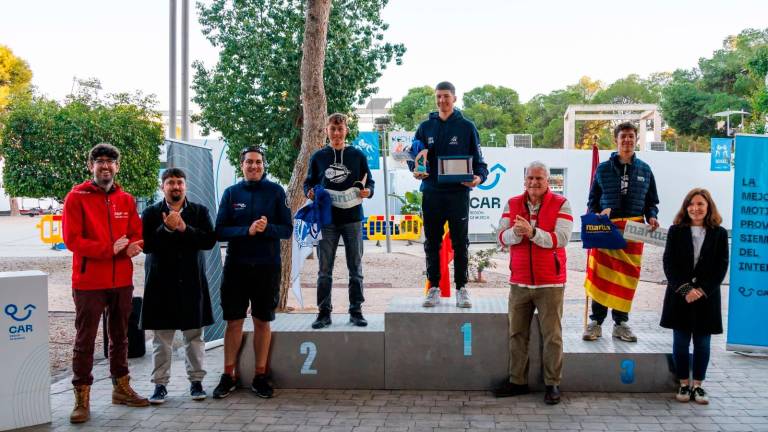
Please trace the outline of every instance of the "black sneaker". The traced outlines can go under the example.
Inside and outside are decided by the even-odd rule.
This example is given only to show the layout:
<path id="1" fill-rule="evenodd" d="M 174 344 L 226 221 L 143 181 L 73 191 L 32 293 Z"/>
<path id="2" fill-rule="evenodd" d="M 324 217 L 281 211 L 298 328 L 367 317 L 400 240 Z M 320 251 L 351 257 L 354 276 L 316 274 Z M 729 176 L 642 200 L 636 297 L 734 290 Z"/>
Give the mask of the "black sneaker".
<path id="1" fill-rule="evenodd" d="M 236 388 L 236 384 L 233 378 L 229 374 L 223 373 L 219 383 L 213 391 L 213 399 L 221 399 L 225 398 L 231 394 Z"/>
<path id="2" fill-rule="evenodd" d="M 321 311 L 318 315 L 316 319 L 311 326 L 314 329 L 320 329 L 328 327 L 332 324 L 330 312 L 326 311 Z"/>
<path id="3" fill-rule="evenodd" d="M 699 386 L 694 387 L 691 393 L 691 397 L 696 403 L 704 405 L 709 404 L 709 399 L 708 395 L 704 389 Z"/>
<path id="4" fill-rule="evenodd" d="M 207 395 L 202 386 L 201 381 L 192 381 L 190 387 L 190 395 L 192 400 L 197 400 L 197 401 L 206 399 Z"/>
<path id="5" fill-rule="evenodd" d="M 165 386 L 160 384 L 156 384 L 155 389 L 153 395 L 149 399 L 150 404 L 163 404 L 167 395 L 167 391 Z"/>
<path id="6" fill-rule="evenodd" d="M 266 375 L 262 374 L 255 376 L 252 383 L 251 389 L 258 397 L 265 398 L 272 398 L 274 392 L 272 387 L 269 383 Z"/>
<path id="7" fill-rule="evenodd" d="M 496 388 L 492 391 L 493 395 L 498 398 L 516 396 L 528 394 L 530 391 L 528 385 L 524 384 L 516 384 L 506 381 L 502 384 Z"/>
<path id="8" fill-rule="evenodd" d="M 678 391 L 675 396 L 675 398 L 677 401 L 685 403 L 690 401 L 692 393 L 691 394 L 691 389 L 689 385 L 681 385 L 678 390 Z"/>
<path id="9" fill-rule="evenodd" d="M 364 327 L 368 325 L 367 321 L 363 316 L 361 312 L 351 312 L 350 315 L 350 323 L 351 323 L 355 326 L 360 327 Z"/>
<path id="10" fill-rule="evenodd" d="M 555 385 L 545 385 L 545 396 L 544 400 L 546 404 L 550 405 L 554 405 L 560 403 L 561 399 L 561 393 L 559 389 L 559 386 Z"/>

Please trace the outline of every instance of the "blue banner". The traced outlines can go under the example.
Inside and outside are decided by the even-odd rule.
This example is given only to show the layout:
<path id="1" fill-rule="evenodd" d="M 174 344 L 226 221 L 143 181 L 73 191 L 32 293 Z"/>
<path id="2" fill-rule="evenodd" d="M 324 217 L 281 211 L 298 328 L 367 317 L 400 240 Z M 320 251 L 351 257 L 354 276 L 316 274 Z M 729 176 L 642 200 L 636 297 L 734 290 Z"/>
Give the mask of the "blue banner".
<path id="1" fill-rule="evenodd" d="M 380 149 L 379 140 L 379 134 L 376 132 L 360 132 L 353 142 L 352 145 L 362 151 L 365 154 L 368 164 L 370 170 L 380 169 L 379 162 Z"/>
<path id="2" fill-rule="evenodd" d="M 768 159 L 768 136 L 748 135 L 737 135 L 734 183 L 734 192 L 728 316 L 727 345 L 729 350 L 758 351 L 768 351 L 768 333 L 765 326 L 765 317 L 768 306 L 768 171 L 763 166 Z"/>
<path id="3" fill-rule="evenodd" d="M 711 171 L 730 171 L 731 167 L 731 152 L 732 138 L 711 138 Z"/>

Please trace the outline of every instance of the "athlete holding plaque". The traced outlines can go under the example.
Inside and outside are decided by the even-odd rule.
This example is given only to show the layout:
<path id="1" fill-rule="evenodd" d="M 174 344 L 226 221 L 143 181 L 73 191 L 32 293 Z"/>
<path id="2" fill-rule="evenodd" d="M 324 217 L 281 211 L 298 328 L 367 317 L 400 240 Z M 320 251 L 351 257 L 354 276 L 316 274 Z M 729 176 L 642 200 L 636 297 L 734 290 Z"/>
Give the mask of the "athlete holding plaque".
<path id="1" fill-rule="evenodd" d="M 440 302 L 440 262 L 439 253 L 442 241 L 444 224 L 448 223 L 452 245 L 454 249 L 454 279 L 456 287 L 456 307 L 468 308 L 472 306 L 469 294 L 465 286 L 468 279 L 468 240 L 469 191 L 486 180 L 488 173 L 487 166 L 483 160 L 478 133 L 474 124 L 463 117 L 460 111 L 453 107 L 456 101 L 455 88 L 450 82 L 440 82 L 434 90 L 438 111 L 431 113 L 426 121 L 422 122 L 417 130 L 411 151 L 415 160 L 407 162 L 415 178 L 422 180 L 420 189 L 423 193 L 422 207 L 424 223 L 426 263 L 430 288 L 423 303 L 424 307 L 433 307 Z"/>

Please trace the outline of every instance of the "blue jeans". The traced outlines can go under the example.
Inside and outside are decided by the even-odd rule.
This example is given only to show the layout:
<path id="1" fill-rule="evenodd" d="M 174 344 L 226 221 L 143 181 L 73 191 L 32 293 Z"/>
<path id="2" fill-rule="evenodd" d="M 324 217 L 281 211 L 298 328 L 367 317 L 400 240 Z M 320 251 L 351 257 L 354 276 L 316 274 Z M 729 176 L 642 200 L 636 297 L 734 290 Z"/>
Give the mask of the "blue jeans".
<path id="1" fill-rule="evenodd" d="M 331 224 L 322 228 L 322 238 L 319 242 L 317 250 L 318 251 L 319 267 L 317 285 L 317 303 L 320 311 L 332 312 L 332 275 L 339 239 L 343 238 L 347 266 L 349 274 L 349 313 L 360 312 L 362 303 L 364 302 L 362 265 L 361 260 L 363 252 L 362 227 L 360 222 L 354 222 L 340 225 Z"/>
<path id="2" fill-rule="evenodd" d="M 675 366 L 677 378 L 680 380 L 686 380 L 690 378 L 691 364 L 692 363 L 693 380 L 700 381 L 704 381 L 710 356 L 710 348 L 711 334 L 698 334 L 687 331 L 673 330 L 673 358 Z M 693 351 L 692 362 L 689 352 L 689 347 L 693 338 Z"/>

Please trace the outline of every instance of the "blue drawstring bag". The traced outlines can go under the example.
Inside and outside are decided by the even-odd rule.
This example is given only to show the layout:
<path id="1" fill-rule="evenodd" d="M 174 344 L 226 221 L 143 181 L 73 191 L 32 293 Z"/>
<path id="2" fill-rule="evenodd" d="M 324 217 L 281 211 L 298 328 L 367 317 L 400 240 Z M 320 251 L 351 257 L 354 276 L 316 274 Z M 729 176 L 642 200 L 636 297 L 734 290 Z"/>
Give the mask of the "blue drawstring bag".
<path id="1" fill-rule="evenodd" d="M 622 249 L 626 247 L 627 243 L 622 234 L 614 224 L 610 220 L 609 216 L 593 213 L 589 213 L 581 216 L 581 231 L 582 247 L 585 249 L 599 248 L 600 249 Z"/>

